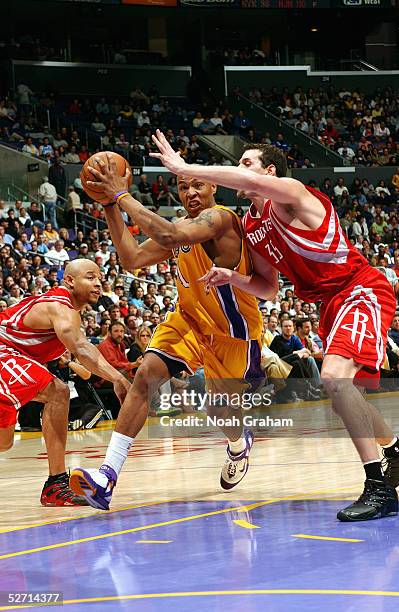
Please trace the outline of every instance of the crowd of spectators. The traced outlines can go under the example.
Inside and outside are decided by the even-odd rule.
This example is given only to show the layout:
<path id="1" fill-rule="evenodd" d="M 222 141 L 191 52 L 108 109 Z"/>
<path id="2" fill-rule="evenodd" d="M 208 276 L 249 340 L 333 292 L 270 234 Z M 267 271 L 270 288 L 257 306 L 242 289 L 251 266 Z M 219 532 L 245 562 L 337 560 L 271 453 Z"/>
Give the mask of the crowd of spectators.
<path id="1" fill-rule="evenodd" d="M 292 127 L 316 139 L 325 146 L 335 151 L 344 158 L 346 165 L 375 167 L 382 166 L 393 166 L 399 164 L 399 92 L 389 87 L 378 89 L 372 94 L 366 94 L 358 89 L 349 90 L 345 87 L 338 91 L 332 87 L 305 90 L 300 86 L 293 92 L 286 87 L 281 91 L 274 87 L 268 90 L 253 86 L 248 95 L 250 99 L 262 105 Z M 282 146 L 287 150 L 292 167 L 301 167 L 304 157 L 293 147 L 294 143 L 282 142 Z M 271 135 L 262 136 L 267 140 Z M 237 87 L 235 93 L 241 93 Z"/>
<path id="2" fill-rule="evenodd" d="M 232 113 L 222 99 L 218 101 L 206 99 L 195 107 L 187 101 L 168 99 L 160 96 L 155 85 L 145 92 L 137 85 L 126 98 L 60 99 L 51 94 L 35 94 L 24 82 L 17 85 L 16 100 L 8 98 L 0 100 L 0 140 L 15 146 L 27 154 L 44 159 L 50 164 L 58 157 L 62 163 L 83 164 L 91 154 L 99 150 L 113 150 L 126 157 L 133 166 L 156 166 L 160 163 L 149 155 L 153 148 L 151 135 L 156 128 L 161 128 L 172 145 L 189 163 L 230 165 L 231 161 L 205 146 L 197 137 L 201 135 L 237 135 L 250 142 L 272 143 L 285 150 L 290 168 L 313 168 L 315 163 L 302 152 L 293 132 L 260 131 L 243 109 Z M 250 99 L 262 105 L 290 126 L 312 137 L 344 158 L 344 165 L 379 167 L 399 165 L 399 93 L 389 88 L 367 95 L 359 91 L 335 91 L 332 87 L 305 91 L 300 87 L 292 94 L 288 88 L 265 90 L 253 86 L 248 95 Z M 55 128 L 50 130 L 39 118 L 48 112 Z"/>
<path id="3" fill-rule="evenodd" d="M 245 135 L 252 124 L 242 111 L 234 115 L 223 106 L 223 101 L 211 104 L 205 101 L 194 108 L 186 101 L 168 99 L 160 96 L 155 86 L 145 93 L 140 86 L 135 87 L 127 98 L 60 99 L 50 94 L 35 94 L 28 85 L 21 83 L 16 88 L 16 99 L 6 98 L 0 100 L 0 141 L 16 147 L 25 154 L 45 160 L 51 165 L 56 158 L 65 164 L 80 164 L 85 162 L 92 153 L 101 150 L 111 150 L 123 155 L 134 166 L 158 166 L 159 162 L 150 157 L 150 152 L 154 150 L 151 135 L 156 128 L 161 128 L 169 141 L 189 163 L 210 164 L 220 163 L 231 164 L 229 160 L 202 145 L 198 139 L 198 135 L 233 134 Z M 54 129 L 50 128 L 38 118 L 45 117 L 46 123 L 49 115 Z"/>

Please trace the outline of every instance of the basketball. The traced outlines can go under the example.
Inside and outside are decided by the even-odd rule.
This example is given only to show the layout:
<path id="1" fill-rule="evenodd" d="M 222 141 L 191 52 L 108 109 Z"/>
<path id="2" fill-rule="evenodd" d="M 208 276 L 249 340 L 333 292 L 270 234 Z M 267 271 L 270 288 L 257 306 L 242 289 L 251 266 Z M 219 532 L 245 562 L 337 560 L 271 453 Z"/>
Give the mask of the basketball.
<path id="1" fill-rule="evenodd" d="M 88 186 L 86 181 L 96 181 L 96 177 L 90 172 L 89 167 L 90 166 L 101 171 L 101 169 L 98 165 L 96 160 L 99 159 L 108 164 L 108 156 L 112 156 L 116 161 L 117 171 L 120 176 L 125 176 L 126 168 L 130 167 L 126 159 L 117 153 L 102 151 L 91 156 L 85 163 L 80 173 L 80 177 L 82 182 L 82 186 L 87 195 L 93 200 L 102 204 L 109 204 L 112 200 L 104 194 L 100 185 L 98 187 L 94 185 Z M 129 187 L 132 182 L 132 175 L 129 176 Z"/>

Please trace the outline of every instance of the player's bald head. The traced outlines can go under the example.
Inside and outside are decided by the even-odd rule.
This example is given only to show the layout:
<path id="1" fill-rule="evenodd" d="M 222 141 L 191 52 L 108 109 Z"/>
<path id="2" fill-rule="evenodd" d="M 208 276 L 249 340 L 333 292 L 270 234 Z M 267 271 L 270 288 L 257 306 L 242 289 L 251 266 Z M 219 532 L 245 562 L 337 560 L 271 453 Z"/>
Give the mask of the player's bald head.
<path id="1" fill-rule="evenodd" d="M 69 262 L 65 268 L 64 274 L 64 278 L 69 276 L 74 278 L 85 275 L 89 272 L 94 272 L 98 276 L 100 276 L 100 270 L 98 266 L 92 261 L 88 259 L 76 259 Z"/>

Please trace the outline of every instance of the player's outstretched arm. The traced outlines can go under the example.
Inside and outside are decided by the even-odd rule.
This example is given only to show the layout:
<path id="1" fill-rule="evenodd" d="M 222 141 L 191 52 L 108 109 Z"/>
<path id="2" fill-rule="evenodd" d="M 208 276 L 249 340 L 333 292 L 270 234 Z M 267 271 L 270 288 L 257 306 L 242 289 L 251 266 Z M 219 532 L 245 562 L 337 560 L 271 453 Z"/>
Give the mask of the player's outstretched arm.
<path id="1" fill-rule="evenodd" d="M 141 227 L 142 231 L 164 249 L 170 250 L 179 246 L 198 243 L 219 237 L 226 228 L 227 218 L 223 211 L 216 209 L 205 209 L 196 219 L 185 219 L 178 223 L 173 224 L 148 209 L 136 200 L 129 194 L 119 200 L 119 206 Z M 97 179 L 95 183 L 103 188 L 103 192 L 112 200 L 117 193 L 128 191 L 128 170 L 124 178 L 118 175 L 116 169 L 116 163 L 112 156 L 108 156 L 108 167 L 99 157 L 96 161 L 101 171 L 89 168 L 92 173 Z M 116 206 L 114 203 L 106 206 Z"/>
<path id="2" fill-rule="evenodd" d="M 299 204 L 303 198 L 308 197 L 308 192 L 300 181 L 290 178 L 281 178 L 270 175 L 263 175 L 246 168 L 222 166 L 204 166 L 193 164 L 188 164 L 180 157 L 179 153 L 175 152 L 161 131 L 157 129 L 156 134 L 152 136 L 153 141 L 157 146 L 160 153 L 151 153 L 150 155 L 160 160 L 166 168 L 178 175 L 185 175 L 237 190 L 244 190 L 249 199 L 260 197 L 270 198 L 277 202 L 288 203 L 292 205 Z"/>
<path id="3" fill-rule="evenodd" d="M 135 269 L 159 263 L 172 257 L 172 251 L 163 247 L 150 239 L 146 240 L 140 245 L 127 228 L 124 222 L 120 211 L 117 206 L 105 206 L 105 213 L 112 240 L 124 269 L 131 271 Z"/>
<path id="4" fill-rule="evenodd" d="M 113 383 L 115 392 L 122 403 L 130 385 L 123 375 L 110 365 L 104 358 L 95 346 L 88 342 L 80 327 L 81 323 L 80 316 L 78 312 L 58 303 L 50 303 L 48 306 L 48 315 L 56 334 L 59 339 L 71 353 L 77 357 L 82 365 L 94 374 Z"/>
<path id="5" fill-rule="evenodd" d="M 243 275 L 233 270 L 224 268 L 214 267 L 205 275 L 197 281 L 205 283 L 205 290 L 208 292 L 210 287 L 216 287 L 226 284 L 230 284 L 250 294 L 262 299 L 273 299 L 277 293 L 278 289 L 278 271 L 268 264 L 258 255 L 251 251 L 254 268 L 254 273 L 251 275 Z M 255 264 L 255 257 L 259 258 Z"/>

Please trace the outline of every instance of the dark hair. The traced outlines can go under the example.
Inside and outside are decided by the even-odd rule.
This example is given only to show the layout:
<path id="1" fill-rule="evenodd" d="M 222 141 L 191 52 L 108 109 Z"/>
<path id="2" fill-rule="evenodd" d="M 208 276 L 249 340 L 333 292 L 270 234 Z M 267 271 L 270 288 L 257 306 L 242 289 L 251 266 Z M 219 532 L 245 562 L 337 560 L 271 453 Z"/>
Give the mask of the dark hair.
<path id="1" fill-rule="evenodd" d="M 125 324 L 120 320 L 116 321 L 114 321 L 109 327 L 109 332 L 111 332 L 114 327 L 119 326 L 121 326 L 125 331 Z"/>
<path id="2" fill-rule="evenodd" d="M 243 151 L 254 150 L 259 150 L 261 154 L 260 159 L 264 168 L 272 164 L 276 167 L 276 174 L 278 177 L 282 177 L 286 176 L 287 170 L 287 162 L 286 157 L 282 150 L 277 147 L 273 145 L 260 143 L 258 144 L 250 144 L 245 147 Z"/>
<path id="3" fill-rule="evenodd" d="M 311 322 L 309 318 L 299 318 L 301 319 L 297 319 L 295 322 L 296 329 L 301 329 L 303 328 L 303 324 L 306 323 Z"/>

